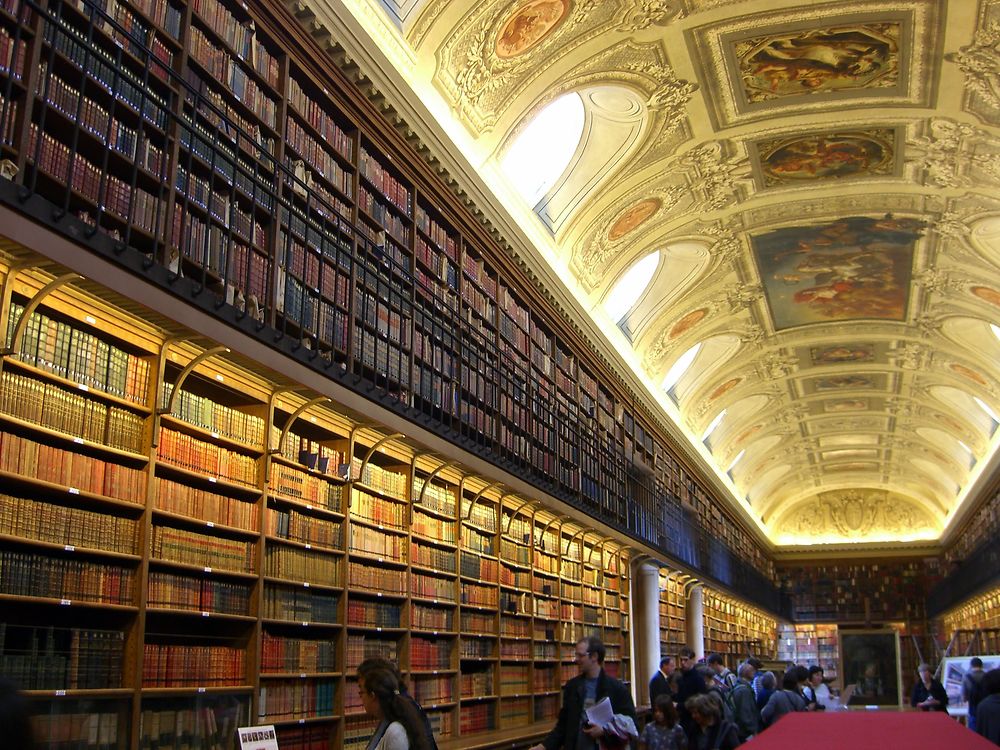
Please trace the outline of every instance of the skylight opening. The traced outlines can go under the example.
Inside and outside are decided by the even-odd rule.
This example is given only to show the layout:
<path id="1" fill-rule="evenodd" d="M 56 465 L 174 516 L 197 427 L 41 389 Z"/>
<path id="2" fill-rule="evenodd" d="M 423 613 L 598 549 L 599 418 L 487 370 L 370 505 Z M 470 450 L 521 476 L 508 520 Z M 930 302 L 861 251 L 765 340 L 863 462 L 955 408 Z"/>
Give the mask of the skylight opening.
<path id="1" fill-rule="evenodd" d="M 625 316 L 630 312 L 647 288 L 659 264 L 660 253 L 656 251 L 646 256 L 637 262 L 620 278 L 604 301 L 604 307 L 610 317 L 615 323 L 620 325 Z"/>
<path id="2" fill-rule="evenodd" d="M 566 168 L 576 150 L 583 132 L 585 111 L 581 97 L 575 92 L 563 96 L 546 106 L 520 134 L 501 160 L 501 169 L 527 203 L 533 208 L 552 187 Z"/>
<path id="3" fill-rule="evenodd" d="M 990 328 L 996 338 L 1000 341 L 1000 327 L 995 324 L 991 323 Z"/>
<path id="4" fill-rule="evenodd" d="M 728 410 L 723 409 L 711 422 L 706 429 L 701 438 L 703 442 L 707 440 L 723 420 Z"/>
<path id="5" fill-rule="evenodd" d="M 974 400 L 979 407 L 992 419 L 995 424 L 1000 424 L 1000 419 L 992 409 L 983 401 L 978 397 L 973 397 Z"/>
<path id="6" fill-rule="evenodd" d="M 693 363 L 699 352 L 702 346 L 701 341 L 687 350 L 670 369 L 664 379 L 662 385 L 663 390 L 670 393 L 680 379 Z"/>
<path id="7" fill-rule="evenodd" d="M 747 449 L 742 449 L 736 456 L 730 464 L 726 471 L 730 474 L 734 468 L 742 459 L 745 455 Z"/>

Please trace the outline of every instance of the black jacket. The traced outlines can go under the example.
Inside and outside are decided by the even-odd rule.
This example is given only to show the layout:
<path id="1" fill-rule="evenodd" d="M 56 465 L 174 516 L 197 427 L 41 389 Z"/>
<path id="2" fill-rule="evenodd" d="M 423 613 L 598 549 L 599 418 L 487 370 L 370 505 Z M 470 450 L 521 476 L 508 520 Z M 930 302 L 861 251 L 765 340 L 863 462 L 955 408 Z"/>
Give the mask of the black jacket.
<path id="1" fill-rule="evenodd" d="M 664 694 L 671 695 L 668 679 L 663 675 L 662 671 L 658 669 L 655 675 L 650 681 L 649 690 L 650 704 L 654 709 L 657 697 Z"/>
<path id="2" fill-rule="evenodd" d="M 994 743 L 1000 745 L 1000 694 L 993 694 L 982 699 L 977 706 L 976 723 L 976 732 Z"/>
<path id="3" fill-rule="evenodd" d="M 932 678 L 929 690 L 924 684 L 922 680 L 918 680 L 914 686 L 911 698 L 911 706 L 916 707 L 918 703 L 921 703 L 929 697 L 933 697 L 939 701 L 938 705 L 931 707 L 921 707 L 922 710 L 927 711 L 931 710 L 940 711 L 946 711 L 948 703 L 948 696 L 942 684 L 936 679 Z"/>
<path id="4" fill-rule="evenodd" d="M 737 727 L 733 722 L 723 719 L 708 727 L 703 733 L 699 725 L 695 726 L 689 745 L 692 750 L 733 750 L 741 744 Z"/>
<path id="5" fill-rule="evenodd" d="M 581 674 L 567 681 L 563 689 L 561 709 L 555 726 L 542 743 L 547 750 L 577 750 L 577 742 L 579 738 L 583 711 L 585 679 Z M 624 714 L 635 720 L 635 706 L 628 688 L 621 682 L 608 676 L 602 670 L 598 678 L 596 696 L 599 702 L 605 695 L 610 700 L 614 714 Z"/>

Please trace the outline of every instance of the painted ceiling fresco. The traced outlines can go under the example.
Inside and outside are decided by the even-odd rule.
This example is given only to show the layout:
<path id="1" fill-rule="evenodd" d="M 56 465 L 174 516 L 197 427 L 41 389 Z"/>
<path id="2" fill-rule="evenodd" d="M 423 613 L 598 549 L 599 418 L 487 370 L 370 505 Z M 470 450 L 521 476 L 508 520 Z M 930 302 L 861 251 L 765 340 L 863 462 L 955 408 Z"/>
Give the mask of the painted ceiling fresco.
<path id="1" fill-rule="evenodd" d="M 625 272 L 653 251 L 661 258 L 650 285 L 627 316 L 626 338 L 611 330 L 612 343 L 632 347 L 638 373 L 654 392 L 677 360 L 699 342 L 704 346 L 663 407 L 691 441 L 691 453 L 709 457 L 733 501 L 776 544 L 937 541 L 955 525 L 954 510 L 979 489 L 980 473 L 993 456 L 1000 403 L 1000 341 L 990 328 L 1000 315 L 1000 0 L 886 0 L 880 3 L 761 0 L 340 0 L 395 66 L 400 87 L 439 105 L 432 107 L 444 131 L 456 132 L 486 183 L 517 136 L 544 107 L 567 93 L 585 92 L 586 121 L 575 157 L 539 205 L 558 206 L 546 219 L 499 189 L 496 198 L 539 244 L 534 262 L 573 282 L 583 311 L 598 308 Z M 317 25 L 339 28 L 326 3 L 307 2 Z M 700 436 L 724 409 L 724 420 L 704 446 Z"/>

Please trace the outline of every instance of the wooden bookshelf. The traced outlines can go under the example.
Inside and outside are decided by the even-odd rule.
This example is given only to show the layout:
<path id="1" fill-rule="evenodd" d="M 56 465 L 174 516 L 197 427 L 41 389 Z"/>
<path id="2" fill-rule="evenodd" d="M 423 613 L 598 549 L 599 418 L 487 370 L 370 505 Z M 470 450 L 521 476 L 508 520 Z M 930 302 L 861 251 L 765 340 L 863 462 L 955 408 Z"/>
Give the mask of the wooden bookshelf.
<path id="1" fill-rule="evenodd" d="M 839 673 L 840 655 L 837 625 L 832 623 L 810 623 L 806 624 L 783 624 L 778 627 L 777 660 L 785 662 L 791 662 L 807 666 L 817 665 L 823 668 L 825 679 L 834 681 L 839 687 Z"/>
<path id="2" fill-rule="evenodd" d="M 686 626 L 686 603 L 684 582 L 686 577 L 682 574 L 665 568 L 660 568 L 658 581 L 659 597 L 658 603 L 660 652 L 660 656 L 669 656 L 676 659 L 680 648 L 687 645 Z"/>
<path id="3" fill-rule="evenodd" d="M 716 652 L 730 657 L 730 661 L 737 663 L 750 656 L 766 659 L 773 658 L 776 646 L 777 630 L 777 620 L 758 609 L 747 605 L 725 594 L 707 587 L 703 587 L 703 609 L 705 648 L 706 653 Z"/>

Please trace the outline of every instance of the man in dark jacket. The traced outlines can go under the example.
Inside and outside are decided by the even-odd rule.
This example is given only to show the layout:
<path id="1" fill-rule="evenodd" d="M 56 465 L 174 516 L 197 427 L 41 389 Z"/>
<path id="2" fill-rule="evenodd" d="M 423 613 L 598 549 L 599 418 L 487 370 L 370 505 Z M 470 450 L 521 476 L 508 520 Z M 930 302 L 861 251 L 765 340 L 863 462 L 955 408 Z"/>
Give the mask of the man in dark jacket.
<path id="1" fill-rule="evenodd" d="M 678 713 L 680 722 L 686 733 L 690 739 L 694 729 L 692 719 L 686 707 L 687 700 L 695 695 L 707 692 L 707 687 L 698 669 L 694 651 L 688 646 L 680 648 L 678 657 L 681 674 L 679 688 L 675 698 L 678 705 Z"/>
<path id="2" fill-rule="evenodd" d="M 739 666 L 738 677 L 738 682 L 732 690 L 730 696 L 733 707 L 733 720 L 737 727 L 740 741 L 744 742 L 759 732 L 760 715 L 756 705 L 756 701 L 752 685 L 756 670 L 748 661 Z"/>
<path id="3" fill-rule="evenodd" d="M 978 657 L 973 657 L 970 661 L 970 668 L 963 678 L 961 690 L 963 700 L 968 704 L 967 725 L 970 730 L 976 731 L 976 711 L 978 703 L 984 696 L 982 689 L 982 682 L 984 675 L 982 660 Z"/>
<path id="4" fill-rule="evenodd" d="M 1000 669 L 994 669 L 985 673 L 981 685 L 981 691 L 984 696 L 977 705 L 976 720 L 976 732 L 995 744 L 1000 745 Z"/>
<path id="5" fill-rule="evenodd" d="M 669 678 L 674 670 L 673 659 L 669 656 L 664 656 L 660 661 L 659 668 L 651 680 L 649 685 L 650 705 L 655 707 L 657 697 L 664 694 L 672 696 L 669 684 Z"/>
<path id="6" fill-rule="evenodd" d="M 605 650 L 603 642 L 597 636 L 588 636 L 575 644 L 575 660 L 581 673 L 567 682 L 563 688 L 561 709 L 554 728 L 540 744 L 534 746 L 531 750 L 594 750 L 604 733 L 602 727 L 588 723 L 585 710 L 608 697 L 614 714 L 623 714 L 635 720 L 635 707 L 629 690 L 622 682 L 606 675 L 603 669 Z"/>

